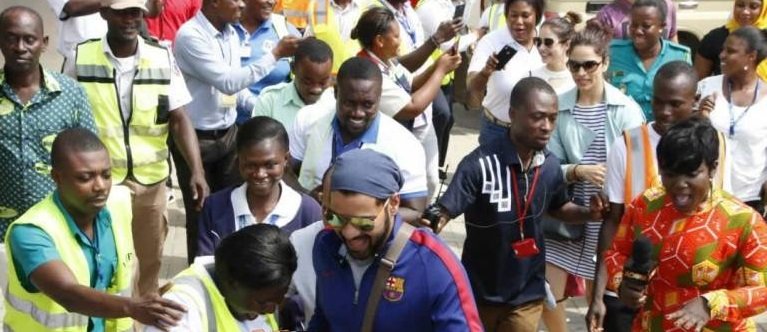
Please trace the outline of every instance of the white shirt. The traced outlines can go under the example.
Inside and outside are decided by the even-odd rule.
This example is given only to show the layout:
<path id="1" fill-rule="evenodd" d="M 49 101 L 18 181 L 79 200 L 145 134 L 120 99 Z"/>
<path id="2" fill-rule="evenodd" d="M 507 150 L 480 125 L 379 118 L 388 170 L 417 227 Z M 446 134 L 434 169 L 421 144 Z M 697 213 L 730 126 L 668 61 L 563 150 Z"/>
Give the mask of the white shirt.
<path id="1" fill-rule="evenodd" d="M 277 203 L 269 214 L 262 220 L 257 220 L 252 214 L 247 201 L 247 182 L 234 189 L 230 194 L 230 198 L 233 210 L 234 218 L 235 231 L 252 224 L 261 223 L 268 223 L 281 228 L 291 222 L 297 214 L 302 202 L 302 198 L 300 194 L 282 181 L 280 181 L 281 194 Z"/>
<path id="2" fill-rule="evenodd" d="M 116 73 L 116 78 L 115 82 L 119 96 L 119 101 L 123 119 L 129 119 L 132 108 L 132 97 L 133 80 L 138 67 L 136 59 L 139 58 L 142 50 L 146 46 L 143 41 L 139 39 L 136 53 L 132 56 L 121 58 L 116 57 L 111 50 L 105 36 L 102 36 L 102 42 L 104 51 L 114 68 Z M 168 51 L 169 61 L 171 69 L 171 74 L 168 94 L 169 110 L 174 110 L 182 107 L 189 103 L 192 99 L 182 75 L 177 66 L 171 51 Z M 65 70 L 68 75 L 76 78 L 74 61 L 67 63 Z"/>
<path id="3" fill-rule="evenodd" d="M 297 257 L 297 268 L 292 279 L 289 294 L 293 294 L 297 293 L 301 299 L 304 310 L 305 323 L 308 324 L 312 317 L 315 309 L 316 293 L 316 276 L 313 265 L 313 249 L 316 236 L 325 227 L 323 221 L 321 220 L 293 232 L 290 236 L 290 240 L 295 249 Z"/>
<path id="4" fill-rule="evenodd" d="M 170 328 L 169 332 L 200 332 L 207 331 L 207 326 L 203 326 L 201 318 L 201 312 L 205 312 L 206 308 L 197 308 L 198 302 L 187 295 L 187 293 L 178 293 L 170 291 L 163 295 L 163 298 L 171 300 L 180 304 L 187 308 L 187 312 L 183 314 L 181 318 L 174 327 Z M 238 321 L 239 331 L 244 332 L 268 332 L 273 331 L 262 314 L 254 320 Z M 207 256 L 205 257 L 197 257 L 192 266 L 207 272 L 205 268 L 200 264 L 203 262 L 213 262 L 213 256 Z M 144 332 L 157 332 L 164 331 L 152 326 L 145 326 Z"/>
<path id="5" fill-rule="evenodd" d="M 420 18 L 412 7 L 409 1 L 405 1 L 402 12 L 397 10 L 386 0 L 379 0 L 383 5 L 394 13 L 395 19 L 399 24 L 400 30 L 400 42 L 404 45 L 399 48 L 408 53 L 413 51 L 418 47 L 425 42 L 426 39 Z"/>
<path id="6" fill-rule="evenodd" d="M 443 22 L 452 20 L 455 10 L 455 4 L 449 0 L 421 0 L 417 6 L 416 10 L 422 25 L 425 36 L 431 36 L 437 32 L 439 25 Z M 468 33 L 460 36 L 459 46 L 458 48 L 459 52 L 464 52 L 471 45 L 477 41 L 477 35 L 474 33 Z M 463 22 L 467 22 L 467 20 L 473 5 L 473 1 L 466 1 L 464 13 L 462 17 Z M 446 51 L 454 45 L 455 39 L 445 42 L 439 46 L 441 50 Z"/>
<path id="7" fill-rule="evenodd" d="M 571 90 L 576 87 L 575 83 L 569 70 L 566 69 L 558 72 L 554 72 L 549 70 L 545 65 L 531 71 L 531 76 L 540 78 L 548 82 L 554 89 L 558 96 L 564 92 Z"/>
<path id="8" fill-rule="evenodd" d="M 404 183 L 400 193 L 402 198 L 422 197 L 427 195 L 425 153 L 419 141 L 399 123 L 384 114 L 378 114 L 379 127 L 375 143 L 364 143 L 361 148 L 371 148 L 392 158 L 399 167 L 404 179 Z M 330 127 L 334 118 L 325 115 L 336 112 L 336 101 L 327 97 L 327 90 L 317 103 L 302 108 L 298 113 L 289 136 L 291 158 L 301 161 L 304 167 L 310 163 L 316 165 L 312 183 L 306 186 L 313 188 L 321 184 L 322 177 L 329 166 L 332 157 L 333 141 L 332 134 L 322 146 L 324 150 L 318 153 L 320 160 L 304 160 L 308 146 L 307 142 L 313 138 L 309 136 L 314 126 Z M 326 119 L 331 121 L 320 123 Z"/>
<path id="9" fill-rule="evenodd" d="M 760 200 L 761 185 L 767 180 L 767 130 L 767 98 L 759 99 L 735 125 L 735 136 L 729 137 L 731 117 L 729 109 L 729 103 L 724 97 L 722 90 L 722 75 L 707 77 L 699 83 L 699 90 L 702 97 L 718 92 L 714 110 L 710 113 L 709 118 L 713 126 L 723 133 L 728 137 L 728 150 L 731 154 L 732 172 L 731 180 L 732 186 L 732 195 L 743 201 Z M 738 119 L 745 111 L 747 107 L 732 106 L 733 119 Z M 766 85 L 759 89 L 767 89 Z"/>
<path id="10" fill-rule="evenodd" d="M 74 61 L 76 48 L 77 44 L 85 41 L 91 39 L 99 38 L 105 35 L 107 31 L 107 26 L 106 21 L 102 18 L 98 12 L 87 15 L 75 17 L 70 17 L 66 20 L 62 21 L 58 19 L 61 15 L 64 7 L 69 0 L 48 0 L 48 3 L 54 14 L 57 20 L 58 29 L 59 35 L 58 40 L 57 51 L 65 57 L 67 63 Z"/>
<path id="11" fill-rule="evenodd" d="M 351 31 L 355 28 L 360 17 L 363 11 L 370 7 L 371 0 L 353 0 L 343 8 L 331 0 L 329 2 L 330 6 L 330 10 L 332 10 L 340 33 L 341 40 L 345 42 L 351 40 Z M 304 33 L 304 37 L 314 36 L 312 25 L 308 24 Z"/>
<path id="12" fill-rule="evenodd" d="M 518 51 L 501 71 L 493 71 L 487 83 L 487 93 L 481 105 L 486 108 L 498 119 L 507 122 L 511 122 L 508 115 L 511 90 L 520 79 L 530 76 L 532 70 L 544 65 L 536 47 L 532 47 L 529 51 L 514 40 L 508 29 L 497 29 L 484 36 L 478 43 L 468 68 L 468 73 L 479 72 L 484 68 L 488 58 L 491 54 L 499 52 L 506 45 L 510 45 Z"/>

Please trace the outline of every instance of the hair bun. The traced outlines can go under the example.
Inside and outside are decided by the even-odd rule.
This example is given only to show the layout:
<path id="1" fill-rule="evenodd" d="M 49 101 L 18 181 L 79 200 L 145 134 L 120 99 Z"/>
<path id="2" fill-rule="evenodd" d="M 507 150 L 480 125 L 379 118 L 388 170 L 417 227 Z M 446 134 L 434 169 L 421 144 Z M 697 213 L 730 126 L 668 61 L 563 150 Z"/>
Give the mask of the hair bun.
<path id="1" fill-rule="evenodd" d="M 581 15 L 577 13 L 572 11 L 569 11 L 561 18 L 570 24 L 574 26 L 582 22 L 582 17 Z"/>
<path id="2" fill-rule="evenodd" d="M 358 30 L 356 26 L 351 30 L 350 37 L 351 39 L 356 40 L 358 39 Z"/>

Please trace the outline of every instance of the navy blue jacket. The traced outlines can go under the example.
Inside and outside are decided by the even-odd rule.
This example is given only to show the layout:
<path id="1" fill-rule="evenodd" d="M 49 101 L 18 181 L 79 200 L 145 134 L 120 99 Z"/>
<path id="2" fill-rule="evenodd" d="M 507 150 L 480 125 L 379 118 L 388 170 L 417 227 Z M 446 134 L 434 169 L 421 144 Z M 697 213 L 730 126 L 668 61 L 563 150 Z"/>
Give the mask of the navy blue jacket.
<path id="1" fill-rule="evenodd" d="M 378 307 L 373 331 L 424 332 L 430 331 L 451 332 L 482 331 L 482 327 L 466 274 L 458 259 L 448 247 L 430 231 L 418 229 L 412 235 L 402 252 L 388 280 Z M 309 331 L 325 331 L 358 332 L 361 328 L 367 303 L 379 264 L 377 258 L 364 273 L 358 293 L 356 291 L 351 269 L 348 262 L 338 253 L 343 242 L 333 230 L 327 229 L 319 233 L 316 239 L 313 252 L 313 259 L 317 280 L 316 310 L 309 326 Z M 381 253 L 386 252 L 402 222 L 397 215 L 393 231 Z"/>

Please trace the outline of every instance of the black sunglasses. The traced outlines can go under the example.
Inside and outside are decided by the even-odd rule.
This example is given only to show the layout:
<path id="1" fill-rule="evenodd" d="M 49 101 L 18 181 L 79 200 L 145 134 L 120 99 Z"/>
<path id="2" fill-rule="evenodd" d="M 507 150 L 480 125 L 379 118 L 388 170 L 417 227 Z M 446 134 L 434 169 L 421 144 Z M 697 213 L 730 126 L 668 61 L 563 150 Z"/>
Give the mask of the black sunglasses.
<path id="1" fill-rule="evenodd" d="M 566 41 L 555 41 L 554 39 L 550 38 L 545 38 L 535 37 L 534 36 L 533 41 L 536 47 L 540 47 L 542 43 L 543 44 L 547 47 L 551 47 L 556 43 L 562 43 Z"/>
<path id="2" fill-rule="evenodd" d="M 571 72 L 575 73 L 579 72 L 582 67 L 586 72 L 592 72 L 598 68 L 602 63 L 597 61 L 591 60 L 582 62 L 578 62 L 573 60 L 568 60 L 566 65 Z"/>

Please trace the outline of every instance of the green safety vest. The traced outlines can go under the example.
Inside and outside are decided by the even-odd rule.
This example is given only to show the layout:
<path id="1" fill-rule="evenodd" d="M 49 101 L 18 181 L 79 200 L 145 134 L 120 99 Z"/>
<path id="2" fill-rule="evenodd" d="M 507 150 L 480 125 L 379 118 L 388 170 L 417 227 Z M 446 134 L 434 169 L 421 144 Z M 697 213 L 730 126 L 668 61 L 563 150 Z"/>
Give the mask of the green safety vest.
<path id="1" fill-rule="evenodd" d="M 169 292 L 184 294 L 194 302 L 194 307 L 188 310 L 198 310 L 201 319 L 202 331 L 214 332 L 215 331 L 240 331 L 237 319 L 232 315 L 226 303 L 225 299 L 206 270 L 208 267 L 212 267 L 212 264 L 203 265 L 199 264 L 192 264 L 191 266 L 178 274 L 173 280 Z M 266 319 L 273 331 L 278 331 L 279 328 L 273 314 L 267 314 Z"/>
<path id="2" fill-rule="evenodd" d="M 171 74 L 171 65 L 167 49 L 153 42 L 142 39 L 137 71 L 132 82 L 132 108 L 129 118 L 123 121 L 115 80 L 115 70 L 105 54 L 102 39 L 96 39 L 78 45 L 76 61 L 77 80 L 83 87 L 90 102 L 99 137 L 108 149 L 112 163 L 112 180 L 119 184 L 129 175 L 139 183 L 149 185 L 165 180 L 169 174 L 167 139 L 168 135 L 169 103 L 168 97 Z"/>
<path id="3" fill-rule="evenodd" d="M 80 245 L 74 237 L 65 217 L 53 199 L 53 193 L 31 208 L 17 220 L 10 225 L 5 240 L 9 279 L 5 302 L 4 330 L 24 332 L 28 331 L 87 332 L 89 317 L 82 314 L 70 312 L 42 292 L 30 293 L 21 284 L 18 278 L 11 248 L 8 241 L 13 227 L 22 224 L 29 224 L 39 227 L 51 238 L 61 260 L 71 271 L 80 285 L 90 287 L 90 273 L 88 263 Z M 130 297 L 131 293 L 133 267 L 135 254 L 133 245 L 131 221 L 132 217 L 130 191 L 125 187 L 118 186 L 112 188 L 106 207 L 110 213 L 118 260 L 111 284 L 106 291 L 109 294 Z M 132 331 L 133 323 L 131 317 L 105 320 L 106 332 Z"/>

